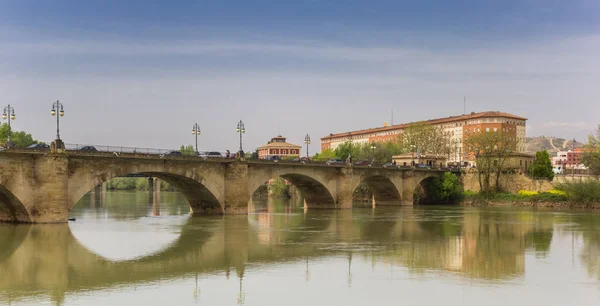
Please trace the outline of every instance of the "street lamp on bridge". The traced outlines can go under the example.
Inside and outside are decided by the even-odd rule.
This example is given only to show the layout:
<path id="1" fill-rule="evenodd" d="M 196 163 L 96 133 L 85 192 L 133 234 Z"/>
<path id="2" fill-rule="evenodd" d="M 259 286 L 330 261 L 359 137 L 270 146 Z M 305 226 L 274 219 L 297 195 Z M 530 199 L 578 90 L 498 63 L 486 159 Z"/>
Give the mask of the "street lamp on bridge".
<path id="1" fill-rule="evenodd" d="M 57 101 L 53 103 L 51 111 L 51 116 L 56 116 L 57 120 L 57 132 L 56 139 L 54 142 L 54 149 L 60 149 L 64 148 L 64 144 L 60 138 L 60 132 L 59 127 L 60 123 L 60 117 L 64 117 L 64 110 L 62 102 L 61 104 L 57 99 Z M 57 114 L 58 111 L 58 116 Z"/>
<path id="2" fill-rule="evenodd" d="M 310 136 L 307 133 L 304 140 L 304 142 L 306 145 L 306 157 L 308 161 L 309 155 L 309 150 L 308 146 L 311 142 Z"/>
<path id="3" fill-rule="evenodd" d="M 239 134 L 240 139 L 240 143 L 239 150 L 240 158 L 242 158 L 243 151 L 242 144 L 242 134 L 245 133 L 246 130 L 245 129 L 244 124 L 242 120 L 240 120 L 237 125 L 236 133 L 237 131 Z"/>
<path id="4" fill-rule="evenodd" d="M 372 162 L 374 162 L 375 161 L 374 156 L 374 152 L 376 148 L 376 147 L 375 143 L 371 143 L 370 147 L 372 151 Z"/>
<path id="5" fill-rule="evenodd" d="M 194 123 L 192 130 L 192 134 L 195 135 L 195 152 L 197 156 L 199 154 L 198 147 L 198 135 L 202 134 L 199 126 L 197 123 Z"/>
<path id="6" fill-rule="evenodd" d="M 7 147 L 13 147 L 13 143 L 11 137 L 11 120 L 15 120 L 16 118 L 14 109 L 10 104 L 4 108 L 4 111 L 2 117 L 3 120 L 8 120 L 8 130 L 7 143 Z"/>

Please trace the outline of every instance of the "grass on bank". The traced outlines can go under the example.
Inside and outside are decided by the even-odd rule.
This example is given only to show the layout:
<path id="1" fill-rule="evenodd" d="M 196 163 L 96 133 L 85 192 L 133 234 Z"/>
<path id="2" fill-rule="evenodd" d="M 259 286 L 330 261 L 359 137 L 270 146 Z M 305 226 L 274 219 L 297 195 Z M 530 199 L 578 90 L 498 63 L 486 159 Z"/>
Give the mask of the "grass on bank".
<path id="1" fill-rule="evenodd" d="M 480 201 L 520 202 L 561 202 L 568 201 L 574 203 L 590 204 L 595 203 L 600 203 L 600 180 L 593 178 L 588 178 L 577 181 L 561 183 L 556 185 L 555 188 L 546 192 L 540 192 L 521 190 L 516 194 L 501 192 L 485 195 L 470 191 L 464 193 L 465 200 Z"/>

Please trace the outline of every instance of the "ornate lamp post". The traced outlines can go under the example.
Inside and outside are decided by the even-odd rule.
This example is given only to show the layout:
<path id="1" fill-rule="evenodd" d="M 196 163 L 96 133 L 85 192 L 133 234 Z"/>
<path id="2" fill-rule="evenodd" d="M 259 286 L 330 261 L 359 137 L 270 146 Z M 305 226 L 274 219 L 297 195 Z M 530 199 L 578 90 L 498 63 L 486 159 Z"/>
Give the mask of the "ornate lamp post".
<path id="1" fill-rule="evenodd" d="M 57 120 L 57 137 L 55 141 L 54 140 L 55 146 L 54 144 L 55 149 L 60 149 L 64 148 L 63 142 L 60 138 L 60 132 L 59 128 L 60 124 L 60 117 L 64 117 L 64 113 L 63 104 L 61 103 L 57 100 L 57 101 L 53 103 L 51 111 L 51 116 L 56 116 Z M 58 116 L 57 114 L 58 111 Z"/>
<path id="2" fill-rule="evenodd" d="M 197 123 L 194 123 L 192 130 L 192 134 L 195 135 L 195 152 L 197 156 L 199 154 L 198 147 L 198 135 L 202 134 L 199 126 Z"/>
<path id="3" fill-rule="evenodd" d="M 237 132 L 239 133 L 240 141 L 240 145 L 239 149 L 240 157 L 242 157 L 241 155 L 243 151 L 242 146 L 242 134 L 245 133 L 246 130 L 245 129 L 244 124 L 242 120 L 240 120 L 237 125 L 236 133 Z"/>
<path id="4" fill-rule="evenodd" d="M 7 147 L 11 148 L 14 145 L 11 138 L 11 120 L 15 120 L 16 118 L 14 109 L 10 104 L 4 108 L 4 111 L 2 117 L 3 120 L 8 120 L 8 132 L 7 143 Z"/>
<path id="5" fill-rule="evenodd" d="M 310 136 L 307 133 L 304 140 L 304 142 L 306 145 L 306 157 L 308 161 L 309 155 L 309 150 L 308 146 L 311 142 Z"/>
<path id="6" fill-rule="evenodd" d="M 375 143 L 371 143 L 370 147 L 372 151 L 372 160 L 374 163 L 374 152 L 376 148 L 376 147 Z"/>

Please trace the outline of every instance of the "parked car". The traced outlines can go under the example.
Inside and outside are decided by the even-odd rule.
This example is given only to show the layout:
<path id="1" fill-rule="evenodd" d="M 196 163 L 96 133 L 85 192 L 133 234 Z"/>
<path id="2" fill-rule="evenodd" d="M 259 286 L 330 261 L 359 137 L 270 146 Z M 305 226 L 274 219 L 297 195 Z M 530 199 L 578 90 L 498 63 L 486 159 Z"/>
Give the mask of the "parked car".
<path id="1" fill-rule="evenodd" d="M 50 147 L 50 146 L 44 143 L 36 143 L 38 144 L 33 144 L 27 147 L 27 149 L 49 149 Z"/>
<path id="2" fill-rule="evenodd" d="M 367 160 L 359 160 L 361 161 L 357 161 L 353 164 L 356 166 L 371 166 L 371 162 Z"/>
<path id="3" fill-rule="evenodd" d="M 418 164 L 417 163 L 416 168 L 426 169 L 430 169 L 431 167 L 430 165 L 426 164 Z"/>
<path id="4" fill-rule="evenodd" d="M 98 150 L 93 146 L 84 146 L 80 148 L 79 147 L 79 151 L 86 152 L 97 152 Z"/>
<path id="5" fill-rule="evenodd" d="M 295 158 L 291 161 L 296 162 L 306 163 L 308 161 L 307 157 L 299 157 Z"/>
<path id="6" fill-rule="evenodd" d="M 340 159 L 331 159 L 326 162 L 327 165 L 345 165 L 345 164 L 344 160 Z"/>
<path id="7" fill-rule="evenodd" d="M 211 151 L 209 152 L 203 152 L 199 154 L 200 157 L 205 158 L 223 158 L 223 155 L 219 152 L 215 151 Z"/>
<path id="8" fill-rule="evenodd" d="M 390 162 L 386 163 L 381 166 L 384 168 L 397 168 L 397 167 L 394 163 Z"/>
<path id="9" fill-rule="evenodd" d="M 165 156 L 183 156 L 183 153 L 179 151 L 175 150 L 171 151 L 170 151 L 165 154 Z"/>
<path id="10" fill-rule="evenodd" d="M 279 156 L 267 156 L 266 159 L 267 160 L 275 162 L 277 162 L 281 160 L 281 157 Z"/>

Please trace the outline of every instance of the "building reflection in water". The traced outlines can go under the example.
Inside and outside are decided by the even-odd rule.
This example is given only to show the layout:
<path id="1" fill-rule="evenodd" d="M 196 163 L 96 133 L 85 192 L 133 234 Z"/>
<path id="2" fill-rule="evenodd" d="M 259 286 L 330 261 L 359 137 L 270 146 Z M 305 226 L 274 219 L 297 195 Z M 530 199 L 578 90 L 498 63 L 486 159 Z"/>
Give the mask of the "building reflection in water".
<path id="1" fill-rule="evenodd" d="M 66 296 L 77 292 L 135 285 L 182 278 L 188 275 L 195 275 L 194 301 L 201 297 L 197 277 L 222 272 L 228 277 L 231 269 L 235 269 L 239 281 L 238 304 L 243 304 L 246 298 L 243 283 L 249 265 L 257 264 L 266 265 L 305 261 L 305 281 L 310 283 L 309 259 L 344 256 L 347 260 L 347 287 L 353 284 L 352 262 L 355 257 L 373 261 L 374 265 L 404 266 L 411 273 L 423 273 L 428 270 L 447 271 L 463 277 L 495 281 L 523 276 L 526 272 L 525 257 L 528 252 L 540 256 L 547 256 L 555 234 L 555 215 L 523 211 L 508 213 L 493 210 L 465 209 L 438 210 L 414 208 L 377 210 L 309 211 L 304 215 L 302 204 L 287 208 L 276 203 L 267 206 L 268 213 L 212 218 L 188 218 L 181 227 L 180 236 L 164 250 L 129 260 L 117 261 L 107 260 L 89 251 L 75 238 L 67 224 L 51 225 L 0 225 L 0 302 L 19 300 L 29 296 L 43 294 L 59 304 Z M 600 235 L 597 226 L 600 217 L 589 218 L 577 217 L 558 221 L 576 223 L 583 242 L 580 252 L 581 261 L 591 275 L 600 278 Z M 153 200 L 153 211 L 160 215 L 159 203 Z"/>

